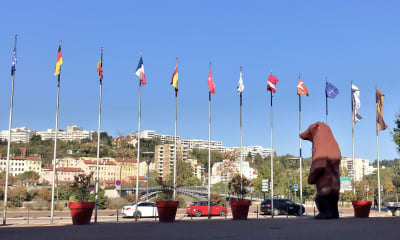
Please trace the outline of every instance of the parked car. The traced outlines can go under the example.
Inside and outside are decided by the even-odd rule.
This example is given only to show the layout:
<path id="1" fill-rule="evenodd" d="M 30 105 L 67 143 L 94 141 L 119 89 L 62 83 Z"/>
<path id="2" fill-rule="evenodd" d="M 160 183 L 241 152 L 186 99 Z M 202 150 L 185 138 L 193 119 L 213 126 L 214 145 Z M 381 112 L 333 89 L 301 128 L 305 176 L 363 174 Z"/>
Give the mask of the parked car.
<path id="1" fill-rule="evenodd" d="M 208 201 L 200 201 L 198 202 L 194 202 L 190 204 L 187 208 L 186 213 L 190 216 L 194 216 L 199 217 L 203 215 L 208 215 Z M 228 215 L 228 211 L 226 207 L 217 205 L 215 202 L 210 202 L 210 211 L 211 215 L 224 216 Z"/>
<path id="2" fill-rule="evenodd" d="M 288 199 L 274 199 L 274 215 L 296 215 L 300 216 L 300 215 L 304 214 L 305 209 L 304 206 L 295 203 Z M 261 211 L 265 214 L 271 214 L 271 199 L 267 199 L 261 202 Z"/>
<path id="3" fill-rule="evenodd" d="M 153 217 L 158 216 L 158 213 L 157 208 L 154 202 L 138 202 L 137 213 L 136 210 L 136 203 L 133 203 L 127 206 L 124 206 L 121 211 L 124 217 L 139 217 L 137 218 L 146 217 Z"/>

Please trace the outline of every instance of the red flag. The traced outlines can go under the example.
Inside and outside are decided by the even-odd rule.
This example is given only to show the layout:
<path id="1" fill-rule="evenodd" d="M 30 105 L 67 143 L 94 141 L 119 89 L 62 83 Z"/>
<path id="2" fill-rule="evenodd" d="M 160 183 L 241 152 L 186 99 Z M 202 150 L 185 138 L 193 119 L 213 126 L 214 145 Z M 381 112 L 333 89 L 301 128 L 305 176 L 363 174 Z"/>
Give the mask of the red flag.
<path id="1" fill-rule="evenodd" d="M 298 83 L 297 90 L 297 94 L 300 95 L 304 94 L 308 96 L 309 96 L 309 94 L 308 90 L 305 85 L 303 81 L 300 78 Z"/>
<path id="2" fill-rule="evenodd" d="M 279 81 L 278 78 L 271 73 L 268 78 L 268 82 L 267 91 L 273 91 L 271 92 L 276 93 L 276 85 Z"/>
<path id="3" fill-rule="evenodd" d="M 215 94 L 215 84 L 212 77 L 211 67 L 210 65 L 209 72 L 208 80 L 207 84 L 209 88 L 209 93 L 211 93 Z"/>

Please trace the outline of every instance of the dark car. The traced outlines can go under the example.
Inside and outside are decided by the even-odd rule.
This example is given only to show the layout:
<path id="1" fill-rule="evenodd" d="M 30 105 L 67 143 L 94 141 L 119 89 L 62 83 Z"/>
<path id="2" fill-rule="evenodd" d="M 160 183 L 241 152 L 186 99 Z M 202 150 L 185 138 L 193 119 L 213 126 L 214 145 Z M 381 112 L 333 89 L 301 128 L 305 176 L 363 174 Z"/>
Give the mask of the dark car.
<path id="1" fill-rule="evenodd" d="M 304 206 L 295 203 L 288 199 L 274 199 L 274 215 L 296 215 L 300 216 L 300 215 L 304 214 L 305 209 Z M 271 214 L 271 199 L 267 199 L 261 202 L 261 211 L 265 214 Z"/>

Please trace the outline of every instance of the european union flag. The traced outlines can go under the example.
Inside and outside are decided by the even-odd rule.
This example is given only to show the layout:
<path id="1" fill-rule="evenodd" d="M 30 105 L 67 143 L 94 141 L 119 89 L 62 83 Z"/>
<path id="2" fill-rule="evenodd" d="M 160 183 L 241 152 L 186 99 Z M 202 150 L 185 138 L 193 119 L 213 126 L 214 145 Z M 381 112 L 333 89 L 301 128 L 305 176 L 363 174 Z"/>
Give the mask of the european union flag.
<path id="1" fill-rule="evenodd" d="M 11 75 L 12 77 L 15 73 L 16 69 L 17 58 L 16 53 L 16 47 L 14 47 L 13 56 L 11 70 Z"/>
<path id="2" fill-rule="evenodd" d="M 326 96 L 330 98 L 335 98 L 336 96 L 339 92 L 339 91 L 335 86 L 328 82 L 326 82 L 326 86 L 325 90 L 326 92 Z"/>

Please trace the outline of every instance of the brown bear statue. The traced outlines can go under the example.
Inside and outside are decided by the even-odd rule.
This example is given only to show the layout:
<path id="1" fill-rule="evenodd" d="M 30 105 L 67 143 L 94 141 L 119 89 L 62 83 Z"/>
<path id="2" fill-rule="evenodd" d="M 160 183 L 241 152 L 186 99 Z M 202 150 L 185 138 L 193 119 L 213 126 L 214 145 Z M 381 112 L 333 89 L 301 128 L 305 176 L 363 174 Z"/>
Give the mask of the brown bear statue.
<path id="1" fill-rule="evenodd" d="M 339 168 L 341 157 L 339 146 L 335 139 L 329 126 L 322 122 L 317 122 L 309 126 L 307 130 L 299 135 L 302 139 L 311 141 L 313 143 L 312 148 L 312 161 L 308 183 L 316 185 L 317 192 L 315 200 L 319 213 L 314 219 L 335 219 L 339 218 L 338 205 L 340 186 L 340 175 Z"/>

